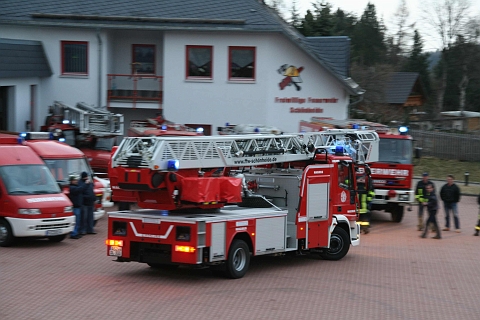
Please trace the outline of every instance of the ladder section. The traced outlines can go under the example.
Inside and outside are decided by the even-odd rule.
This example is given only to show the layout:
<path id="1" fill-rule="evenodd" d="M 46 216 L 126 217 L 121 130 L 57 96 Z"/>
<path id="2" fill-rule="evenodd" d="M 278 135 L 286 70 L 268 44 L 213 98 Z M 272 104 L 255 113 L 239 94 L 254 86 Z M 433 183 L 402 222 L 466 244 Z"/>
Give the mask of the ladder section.
<path id="1" fill-rule="evenodd" d="M 59 101 L 55 101 L 53 105 L 54 114 L 62 115 L 64 123 L 70 124 L 75 127 L 78 128 L 80 133 L 85 133 L 97 136 L 118 135 L 123 135 L 124 131 L 124 118 L 122 114 L 115 114 L 108 111 L 96 108 L 83 102 L 79 102 L 76 106 L 71 106 Z"/>
<path id="2" fill-rule="evenodd" d="M 178 160 L 180 169 L 197 168 L 236 167 L 261 165 L 286 162 L 310 160 L 320 148 L 332 154 L 338 146 L 342 146 L 345 153 L 350 154 L 354 160 L 360 163 L 378 161 L 378 135 L 372 131 L 362 131 L 333 129 L 320 132 L 278 135 L 241 135 L 190 137 L 128 137 L 124 138 L 112 159 L 112 167 L 120 167 L 148 168 L 152 170 L 165 171 L 169 170 L 169 161 Z"/>

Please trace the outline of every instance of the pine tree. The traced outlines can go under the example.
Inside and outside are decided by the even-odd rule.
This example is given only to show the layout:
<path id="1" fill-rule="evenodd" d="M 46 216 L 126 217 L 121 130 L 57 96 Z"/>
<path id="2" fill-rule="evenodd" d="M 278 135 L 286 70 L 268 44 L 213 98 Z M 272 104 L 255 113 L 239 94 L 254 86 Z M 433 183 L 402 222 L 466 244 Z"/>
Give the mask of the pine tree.
<path id="1" fill-rule="evenodd" d="M 428 60 L 428 54 L 423 52 L 423 41 L 418 31 L 419 30 L 414 30 L 413 43 L 412 49 L 406 62 L 404 68 L 403 66 L 403 71 L 410 72 L 418 72 L 424 87 L 426 95 L 431 95 L 431 88 L 429 67 Z"/>

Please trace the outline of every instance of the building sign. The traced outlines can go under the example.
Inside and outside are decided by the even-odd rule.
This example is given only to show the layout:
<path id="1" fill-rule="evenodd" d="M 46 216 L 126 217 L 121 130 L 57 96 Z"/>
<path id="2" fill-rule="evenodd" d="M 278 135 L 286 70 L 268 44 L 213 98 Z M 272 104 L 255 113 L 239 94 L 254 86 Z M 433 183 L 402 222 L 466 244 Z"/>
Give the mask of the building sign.
<path id="1" fill-rule="evenodd" d="M 302 78 L 301 80 L 300 74 L 303 70 L 305 68 L 301 67 L 297 68 L 296 67 L 292 65 L 284 64 L 276 71 L 286 77 L 279 83 L 280 90 L 284 90 L 286 86 L 291 86 L 293 85 L 296 89 L 298 91 L 302 90 L 298 83 L 302 83 Z"/>

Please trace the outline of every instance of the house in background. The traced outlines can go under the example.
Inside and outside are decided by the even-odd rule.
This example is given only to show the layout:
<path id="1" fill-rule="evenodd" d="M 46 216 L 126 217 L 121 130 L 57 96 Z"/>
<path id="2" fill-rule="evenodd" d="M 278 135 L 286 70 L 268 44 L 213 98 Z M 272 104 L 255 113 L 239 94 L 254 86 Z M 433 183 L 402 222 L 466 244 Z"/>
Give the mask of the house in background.
<path id="1" fill-rule="evenodd" d="M 72 105 L 83 102 L 124 114 L 128 126 L 129 120 L 151 117 L 162 111 L 166 119 L 179 123 L 209 124 L 214 128 L 228 123 L 256 123 L 274 126 L 286 131 L 296 131 L 300 120 L 316 116 L 344 119 L 348 117 L 348 107 L 351 96 L 361 96 L 364 91 L 349 76 L 349 39 L 345 37 L 321 38 L 306 38 L 290 27 L 260 0 L 180 0 L 92 1 L 3 0 L 0 16 L 0 129 L 13 131 L 38 130 L 47 115 L 49 105 L 58 100 Z"/>
<path id="2" fill-rule="evenodd" d="M 427 99 L 425 92 L 421 83 L 419 73 L 411 72 L 395 72 L 390 75 L 385 88 L 385 100 L 388 105 L 403 108 L 405 114 L 410 115 L 410 120 L 416 120 L 420 115 L 424 114 L 423 107 Z"/>

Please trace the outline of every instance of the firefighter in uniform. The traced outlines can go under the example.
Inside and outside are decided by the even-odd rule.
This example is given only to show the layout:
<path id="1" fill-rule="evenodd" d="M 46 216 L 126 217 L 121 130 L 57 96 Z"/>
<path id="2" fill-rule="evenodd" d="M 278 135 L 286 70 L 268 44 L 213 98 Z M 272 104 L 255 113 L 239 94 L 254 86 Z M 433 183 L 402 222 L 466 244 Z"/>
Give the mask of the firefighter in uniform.
<path id="1" fill-rule="evenodd" d="M 374 193 L 373 184 L 370 173 L 370 169 L 367 167 L 365 167 L 365 173 L 359 176 L 357 180 L 358 198 L 360 206 L 359 210 L 360 216 L 359 223 L 364 233 L 367 234 L 370 232 L 371 208 L 371 203 L 375 194 Z"/>
<path id="2" fill-rule="evenodd" d="M 425 187 L 429 184 L 434 184 L 427 178 L 429 178 L 429 174 L 425 171 L 422 175 L 422 180 L 418 181 L 417 185 L 416 186 L 415 197 L 418 203 L 419 203 L 418 210 L 418 231 L 422 231 L 424 227 L 423 216 L 424 207 L 423 203 L 428 201 L 425 195 L 426 195 L 426 191 Z"/>

